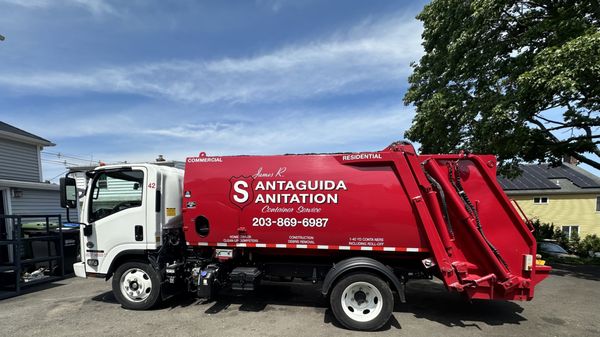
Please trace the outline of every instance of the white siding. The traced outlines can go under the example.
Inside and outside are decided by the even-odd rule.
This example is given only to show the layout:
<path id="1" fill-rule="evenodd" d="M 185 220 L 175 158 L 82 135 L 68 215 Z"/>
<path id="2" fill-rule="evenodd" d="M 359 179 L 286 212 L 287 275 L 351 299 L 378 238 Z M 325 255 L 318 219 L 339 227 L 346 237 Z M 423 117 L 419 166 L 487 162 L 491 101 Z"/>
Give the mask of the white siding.
<path id="1" fill-rule="evenodd" d="M 40 182 L 40 170 L 38 158 L 38 147 L 34 145 L 22 143 L 0 138 L 0 179 L 34 182 Z"/>
<path id="2" fill-rule="evenodd" d="M 23 189 L 23 193 L 21 197 L 17 198 L 11 198 L 11 202 L 12 214 L 16 215 L 61 214 L 63 222 L 66 222 L 66 213 L 64 209 L 60 207 L 59 191 L 45 190 Z M 77 214 L 74 209 L 71 213 L 71 218 L 73 221 L 77 221 Z M 58 220 L 52 218 L 50 221 L 54 222 Z M 24 222 L 29 221 L 24 218 Z"/>
<path id="3" fill-rule="evenodd" d="M 143 190 L 141 185 L 134 182 L 120 179 L 115 179 L 111 177 L 107 177 L 106 181 L 107 185 L 105 189 L 101 189 L 99 194 L 100 194 L 102 199 L 110 201 L 119 200 L 134 200 L 141 199 L 142 192 Z M 138 189 L 134 189 L 135 184 L 137 184 Z"/>

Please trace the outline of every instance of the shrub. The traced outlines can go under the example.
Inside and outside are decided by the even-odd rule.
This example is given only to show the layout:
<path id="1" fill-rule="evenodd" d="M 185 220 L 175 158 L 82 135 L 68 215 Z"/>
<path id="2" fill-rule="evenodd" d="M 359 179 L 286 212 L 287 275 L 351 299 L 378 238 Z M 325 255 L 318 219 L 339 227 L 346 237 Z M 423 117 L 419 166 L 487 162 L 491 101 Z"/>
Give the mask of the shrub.
<path id="1" fill-rule="evenodd" d="M 553 224 L 545 223 L 541 223 L 540 219 L 535 219 L 531 221 L 534 228 L 534 232 L 533 233 L 536 240 L 540 241 L 544 239 L 553 239 L 554 235 L 555 229 Z"/>
<path id="2" fill-rule="evenodd" d="M 600 252 L 600 238 L 595 234 L 591 234 L 593 235 L 588 235 L 582 240 L 580 242 L 577 250 L 577 254 L 583 257 L 592 256 L 594 252 Z"/>
<path id="3" fill-rule="evenodd" d="M 533 234 L 537 241 L 541 241 L 545 239 L 549 239 L 556 240 L 557 243 L 568 251 L 584 258 L 593 258 L 588 262 L 600 263 L 600 258 L 594 258 L 593 255 L 594 252 L 600 252 L 600 237 L 595 234 L 587 235 L 582 239 L 580 237 L 577 233 L 571 233 L 571 239 L 568 238 L 566 233 L 564 233 L 560 227 L 556 227 L 551 223 L 543 223 L 538 219 L 533 219 L 531 222 L 534 228 Z"/>

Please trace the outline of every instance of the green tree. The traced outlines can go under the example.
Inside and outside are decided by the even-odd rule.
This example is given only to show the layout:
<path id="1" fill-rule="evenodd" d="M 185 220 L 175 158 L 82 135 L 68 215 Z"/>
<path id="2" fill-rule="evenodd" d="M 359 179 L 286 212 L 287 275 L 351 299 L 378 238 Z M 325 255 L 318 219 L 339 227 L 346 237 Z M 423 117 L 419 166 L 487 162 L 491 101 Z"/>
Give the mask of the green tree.
<path id="1" fill-rule="evenodd" d="M 542 223 L 539 219 L 533 219 L 531 222 L 534 229 L 533 234 L 537 241 L 541 241 L 545 239 L 552 239 L 554 235 L 555 231 L 555 228 L 553 224 L 546 223 Z"/>
<path id="2" fill-rule="evenodd" d="M 586 257 L 590 255 L 590 253 L 600 252 L 600 238 L 595 234 L 591 234 L 593 235 L 587 235 L 580 243 L 578 253 L 581 256 Z"/>
<path id="3" fill-rule="evenodd" d="M 563 155 L 569 155 L 600 170 L 600 136 L 597 132 L 600 122 L 600 5 L 598 0 L 536 0 L 532 1 L 498 0 L 432 0 L 417 17 L 424 25 L 423 38 L 424 54 L 418 63 L 413 64 L 413 73 L 409 78 L 410 86 L 404 98 L 405 104 L 416 106 L 416 115 L 410 128 L 405 135 L 408 139 L 422 143 L 422 153 L 453 152 L 461 149 L 481 153 L 493 153 L 498 155 L 503 173 L 514 173 L 518 162 L 549 162 L 558 163 Z"/>
<path id="4" fill-rule="evenodd" d="M 566 233 L 561 230 L 560 228 L 556 228 L 554 233 L 552 239 L 556 240 L 556 243 L 567 250 L 570 250 L 570 242 L 569 238 Z"/>

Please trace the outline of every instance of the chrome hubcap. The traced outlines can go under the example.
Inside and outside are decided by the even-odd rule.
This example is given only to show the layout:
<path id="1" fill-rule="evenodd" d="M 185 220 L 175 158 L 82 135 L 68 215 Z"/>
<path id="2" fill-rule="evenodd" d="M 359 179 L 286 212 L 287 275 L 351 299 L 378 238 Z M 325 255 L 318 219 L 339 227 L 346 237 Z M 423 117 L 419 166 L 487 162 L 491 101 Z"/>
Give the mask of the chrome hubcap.
<path id="1" fill-rule="evenodd" d="M 139 302 L 143 301 L 148 298 L 151 292 L 152 288 L 152 282 L 148 274 L 142 270 L 137 268 L 133 268 L 128 270 L 121 276 L 120 283 L 121 292 L 132 302 Z"/>

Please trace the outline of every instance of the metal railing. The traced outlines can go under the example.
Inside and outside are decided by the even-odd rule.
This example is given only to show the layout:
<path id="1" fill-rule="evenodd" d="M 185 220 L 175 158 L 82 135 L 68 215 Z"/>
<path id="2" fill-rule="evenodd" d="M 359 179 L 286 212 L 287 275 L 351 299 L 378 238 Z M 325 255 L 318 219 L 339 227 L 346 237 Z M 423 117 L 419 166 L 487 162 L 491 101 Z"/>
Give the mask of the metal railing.
<path id="1" fill-rule="evenodd" d="M 0 299 L 19 295 L 27 287 L 38 284 L 55 281 L 64 278 L 65 272 L 64 240 L 62 226 L 62 219 L 60 214 L 46 215 L 6 215 L 0 214 L 0 235 L 0 279 Z M 23 219 L 40 219 L 41 229 L 29 230 L 23 230 Z M 38 277 L 25 278 L 27 272 L 42 264 L 48 264 L 49 275 L 38 271 Z M 35 256 L 33 246 L 35 242 L 45 242 L 47 247 L 47 256 Z M 56 219 L 57 228 L 51 228 L 51 219 Z M 54 245 L 54 255 L 52 248 L 52 241 Z"/>

